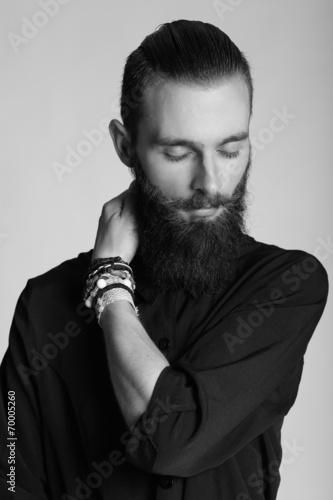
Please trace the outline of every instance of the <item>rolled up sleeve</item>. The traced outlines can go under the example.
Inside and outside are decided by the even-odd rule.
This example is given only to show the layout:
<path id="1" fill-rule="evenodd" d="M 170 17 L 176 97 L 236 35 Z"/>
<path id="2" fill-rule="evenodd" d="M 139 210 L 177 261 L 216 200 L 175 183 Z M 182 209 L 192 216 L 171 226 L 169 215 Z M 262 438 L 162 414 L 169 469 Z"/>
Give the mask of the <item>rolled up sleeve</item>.
<path id="1" fill-rule="evenodd" d="M 252 276 L 253 289 L 244 296 L 238 305 L 222 317 L 213 316 L 200 337 L 177 362 L 164 368 L 157 381 L 148 407 L 131 430 L 131 437 L 125 448 L 126 459 L 134 465 L 152 473 L 187 477 L 220 465 L 234 455 L 252 440 L 285 416 L 295 402 L 302 373 L 307 346 L 325 307 L 328 291 L 328 280 L 326 270 L 316 258 L 304 252 L 298 252 L 302 255 L 290 263 L 266 272 L 264 268 Z M 300 276 L 295 269 L 304 264 L 306 258 L 307 264 Z"/>

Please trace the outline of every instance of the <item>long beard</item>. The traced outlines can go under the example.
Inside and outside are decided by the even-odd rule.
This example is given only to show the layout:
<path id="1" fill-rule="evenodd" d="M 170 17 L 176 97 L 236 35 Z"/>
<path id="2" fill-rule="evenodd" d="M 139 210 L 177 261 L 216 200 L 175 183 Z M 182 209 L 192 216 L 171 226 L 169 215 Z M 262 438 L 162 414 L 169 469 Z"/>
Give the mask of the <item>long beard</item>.
<path id="1" fill-rule="evenodd" d="M 245 232 L 246 190 L 248 175 L 251 163 L 251 156 L 246 168 L 232 196 L 217 195 L 209 199 L 198 192 L 192 198 L 171 200 L 165 197 L 161 191 L 148 180 L 144 173 L 136 153 L 132 149 L 131 162 L 131 171 L 135 181 L 131 187 L 134 199 L 139 244 L 136 257 L 144 269 L 144 275 L 163 291 L 171 289 L 188 291 L 195 298 L 202 294 L 210 294 L 225 291 L 235 279 L 237 275 L 237 260 Z M 211 220 L 200 219 L 188 220 L 181 216 L 178 209 L 189 210 L 203 208 L 208 204 L 213 207 L 224 206 L 223 212 Z"/>

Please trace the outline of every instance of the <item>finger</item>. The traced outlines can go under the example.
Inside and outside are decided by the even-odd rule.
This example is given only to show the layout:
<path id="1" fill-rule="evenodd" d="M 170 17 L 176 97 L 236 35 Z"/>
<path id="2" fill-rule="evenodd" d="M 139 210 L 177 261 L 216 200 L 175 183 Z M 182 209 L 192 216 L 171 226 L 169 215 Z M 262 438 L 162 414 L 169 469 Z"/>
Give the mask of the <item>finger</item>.
<path id="1" fill-rule="evenodd" d="M 123 215 L 134 216 L 135 209 L 134 208 L 134 197 L 130 190 L 129 189 L 125 196 L 123 205 L 122 212 Z"/>
<path id="2" fill-rule="evenodd" d="M 116 212 L 122 212 L 123 207 L 126 194 L 128 190 L 125 190 L 117 196 L 113 198 L 107 202 L 103 205 L 103 210 L 106 215 L 111 215 Z"/>

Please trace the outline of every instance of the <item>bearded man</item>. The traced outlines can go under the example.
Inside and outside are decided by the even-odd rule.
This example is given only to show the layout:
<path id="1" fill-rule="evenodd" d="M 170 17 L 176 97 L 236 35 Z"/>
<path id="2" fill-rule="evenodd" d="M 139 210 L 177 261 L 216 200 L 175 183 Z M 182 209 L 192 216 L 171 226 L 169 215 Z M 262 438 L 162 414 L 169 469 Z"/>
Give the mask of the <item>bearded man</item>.
<path id="1" fill-rule="evenodd" d="M 328 283 L 326 271 L 316 257 L 301 250 L 289 250 L 254 240 L 245 229 L 247 181 L 251 165 L 250 122 L 252 111 L 253 89 L 250 68 L 245 57 L 227 35 L 213 25 L 196 21 L 179 20 L 161 26 L 128 57 L 124 71 L 121 101 L 122 122 L 112 119 L 109 129 L 118 156 L 135 178 L 127 190 L 103 205 L 94 248 L 62 264 L 44 274 L 29 280 L 17 304 L 1 375 L 3 399 L 15 393 L 17 404 L 17 449 L 15 467 L 16 499 L 45 499 L 194 500 L 275 500 L 280 482 L 281 430 L 284 418 L 295 402 L 303 368 L 305 351 L 326 305 Z M 1 457 L 1 491 L 6 499 L 10 482 L 6 458 Z M 1 414 L 5 430 L 5 405 Z"/>

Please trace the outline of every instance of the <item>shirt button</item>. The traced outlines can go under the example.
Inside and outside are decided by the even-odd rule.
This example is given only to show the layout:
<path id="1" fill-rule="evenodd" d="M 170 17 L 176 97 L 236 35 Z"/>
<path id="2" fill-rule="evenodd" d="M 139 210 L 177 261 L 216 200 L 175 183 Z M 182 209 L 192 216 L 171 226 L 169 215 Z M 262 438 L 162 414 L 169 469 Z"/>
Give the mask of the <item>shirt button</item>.
<path id="1" fill-rule="evenodd" d="M 166 350 L 170 347 L 171 343 L 170 339 L 166 337 L 160 339 L 159 344 L 159 348 L 162 350 Z"/>
<path id="2" fill-rule="evenodd" d="M 172 486 L 174 481 L 172 477 L 173 476 L 161 476 L 159 480 L 159 484 L 163 489 L 167 489 L 171 487 Z"/>

